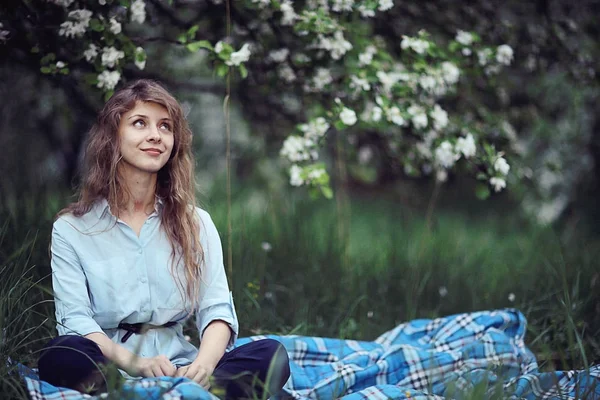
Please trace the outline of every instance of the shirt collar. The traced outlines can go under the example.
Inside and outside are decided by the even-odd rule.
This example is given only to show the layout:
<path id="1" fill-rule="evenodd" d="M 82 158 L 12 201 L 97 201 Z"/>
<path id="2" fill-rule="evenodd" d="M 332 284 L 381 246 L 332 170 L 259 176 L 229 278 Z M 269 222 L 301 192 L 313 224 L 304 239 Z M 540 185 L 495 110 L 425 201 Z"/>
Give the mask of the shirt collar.
<path id="1" fill-rule="evenodd" d="M 98 218 L 102 218 L 106 212 L 111 214 L 109 204 L 106 198 L 104 197 L 97 201 L 95 208 L 95 211 Z M 155 201 L 154 212 L 150 215 L 160 215 L 161 212 L 164 206 L 164 199 L 155 194 Z"/>

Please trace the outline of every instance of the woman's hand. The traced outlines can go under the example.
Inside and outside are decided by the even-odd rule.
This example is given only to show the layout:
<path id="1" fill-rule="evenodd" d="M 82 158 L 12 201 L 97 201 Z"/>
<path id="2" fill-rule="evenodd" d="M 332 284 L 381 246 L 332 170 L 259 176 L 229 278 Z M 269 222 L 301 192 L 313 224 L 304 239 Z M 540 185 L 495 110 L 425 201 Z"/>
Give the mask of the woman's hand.
<path id="1" fill-rule="evenodd" d="M 192 363 L 190 365 L 178 368 L 175 376 L 180 377 L 186 377 L 201 385 L 201 386 L 207 390 L 210 388 L 209 378 L 212 374 L 214 369 L 197 363 Z"/>
<path id="2" fill-rule="evenodd" d="M 159 355 L 151 358 L 144 358 L 138 357 L 134 363 L 132 368 L 135 375 L 145 377 L 174 376 L 177 370 L 167 357 L 163 355 Z"/>

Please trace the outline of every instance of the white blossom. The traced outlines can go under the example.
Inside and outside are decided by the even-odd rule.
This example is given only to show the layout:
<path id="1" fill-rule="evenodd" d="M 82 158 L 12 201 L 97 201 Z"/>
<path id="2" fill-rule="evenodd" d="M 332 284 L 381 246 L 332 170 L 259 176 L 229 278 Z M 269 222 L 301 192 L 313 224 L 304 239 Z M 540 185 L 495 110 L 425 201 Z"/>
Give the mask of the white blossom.
<path id="1" fill-rule="evenodd" d="M 106 0 L 100 0 L 97 2 L 101 5 L 106 5 Z"/>
<path id="2" fill-rule="evenodd" d="M 224 47 L 224 43 L 222 41 L 218 41 L 215 45 L 214 50 L 217 54 L 219 54 L 223 51 Z"/>
<path id="3" fill-rule="evenodd" d="M 372 9 L 367 7 L 363 4 L 362 4 L 358 6 L 358 10 L 362 18 L 371 18 L 375 16 L 375 10 Z"/>
<path id="4" fill-rule="evenodd" d="M 340 119 L 345 125 L 350 126 L 354 125 L 357 121 L 357 117 L 355 111 L 346 107 L 344 107 L 342 111 L 341 111 L 339 115 Z"/>
<path id="5" fill-rule="evenodd" d="M 282 48 L 277 50 L 271 50 L 273 51 L 269 52 L 268 58 L 272 61 L 278 63 L 284 62 L 288 56 L 290 51 L 286 48 Z"/>
<path id="6" fill-rule="evenodd" d="M 445 168 L 449 168 L 453 166 L 459 156 L 455 153 L 452 144 L 448 141 L 443 141 L 440 145 L 435 151 L 435 158 L 437 163 L 441 166 Z"/>
<path id="7" fill-rule="evenodd" d="M 332 76 L 328 68 L 317 68 L 315 76 L 313 78 L 313 82 L 315 89 L 320 90 L 322 90 L 326 85 L 330 84 L 333 80 Z"/>
<path id="8" fill-rule="evenodd" d="M 439 182 L 446 182 L 448 178 L 448 172 L 444 169 L 440 169 L 436 171 L 436 180 Z"/>
<path id="9" fill-rule="evenodd" d="M 120 33 L 121 33 L 122 29 L 121 25 L 116 19 L 112 18 L 110 18 L 109 23 L 110 23 L 110 27 L 109 29 L 112 33 L 116 35 Z"/>
<path id="10" fill-rule="evenodd" d="M 458 67 L 454 64 L 450 62 L 446 61 L 441 64 L 441 69 L 443 78 L 445 82 L 451 85 L 455 84 L 458 82 L 460 75 L 460 71 Z"/>
<path id="11" fill-rule="evenodd" d="M 401 48 L 404 50 L 408 48 L 412 49 L 414 51 L 419 54 L 423 54 L 429 47 L 429 42 L 418 38 L 414 38 L 406 36 L 403 36 L 401 43 Z"/>
<path id="12" fill-rule="evenodd" d="M 292 25 L 297 17 L 297 15 L 294 10 L 292 2 L 288 0 L 284 0 L 281 4 L 280 9 L 283 14 L 281 21 L 282 26 L 283 25 Z"/>
<path id="13" fill-rule="evenodd" d="M 376 106 L 372 108 L 372 111 L 371 118 L 373 122 L 379 122 L 381 119 L 383 112 L 383 111 L 380 107 Z"/>
<path id="14" fill-rule="evenodd" d="M 252 0 L 252 3 L 258 5 L 260 9 L 263 9 L 270 5 L 271 1 L 272 0 Z"/>
<path id="15" fill-rule="evenodd" d="M 466 31 L 458 30 L 455 39 L 457 42 L 465 46 L 470 46 L 473 42 L 473 37 L 471 33 Z"/>
<path id="16" fill-rule="evenodd" d="M 226 61 L 225 63 L 230 66 L 239 66 L 241 63 L 246 62 L 249 60 L 251 54 L 248 43 L 247 43 L 243 45 L 241 49 L 236 52 L 233 52 L 230 57 L 230 60 Z"/>
<path id="17" fill-rule="evenodd" d="M 448 293 L 448 291 L 446 287 L 444 286 L 440 286 L 438 290 L 440 297 L 445 297 Z"/>
<path id="18" fill-rule="evenodd" d="M 89 49 L 85 50 L 83 54 L 86 59 L 86 61 L 91 62 L 97 57 L 98 53 L 98 48 L 95 44 L 91 43 L 88 48 Z"/>
<path id="19" fill-rule="evenodd" d="M 469 133 L 466 138 L 462 137 L 458 138 L 455 148 L 456 148 L 457 153 L 462 153 L 467 159 L 475 155 L 476 151 L 476 146 L 475 141 L 473 135 Z"/>
<path id="20" fill-rule="evenodd" d="M 124 58 L 125 55 L 123 51 L 118 50 L 114 47 L 104 47 L 101 60 L 102 65 L 107 67 L 112 68 L 117 65 L 120 59 Z"/>
<path id="21" fill-rule="evenodd" d="M 394 4 L 393 1 L 394 0 L 379 0 L 378 3 L 378 7 L 379 11 L 386 11 L 392 8 Z"/>
<path id="22" fill-rule="evenodd" d="M 389 73 L 380 70 L 376 74 L 377 77 L 381 83 L 383 87 L 384 91 L 389 93 L 393 85 L 397 83 L 400 79 L 402 76 L 402 74 L 393 72 Z"/>
<path id="23" fill-rule="evenodd" d="M 75 0 L 48 0 L 48 2 L 55 4 L 64 8 L 66 8 L 70 6 L 74 1 Z"/>
<path id="24" fill-rule="evenodd" d="M 106 70 L 98 75 L 98 80 L 97 87 L 102 89 L 103 87 L 107 91 L 113 90 L 119 82 L 121 76 L 118 71 L 110 71 Z"/>
<path id="25" fill-rule="evenodd" d="M 299 125 L 299 129 L 304 133 L 305 137 L 310 138 L 319 138 L 325 135 L 330 126 L 328 122 L 322 117 L 318 117 L 313 120 L 309 121 L 308 123 Z"/>
<path id="26" fill-rule="evenodd" d="M 92 12 L 88 10 L 83 9 L 79 10 L 76 10 L 69 12 L 68 17 L 70 19 L 64 22 L 60 25 L 59 36 L 71 37 L 71 38 L 84 36 L 83 35 L 88 27 L 92 16 Z"/>
<path id="27" fill-rule="evenodd" d="M 288 137 L 284 142 L 281 150 L 280 155 L 287 158 L 292 162 L 306 161 L 311 159 L 315 159 L 319 156 L 312 152 L 312 147 L 315 145 L 313 140 L 294 135 Z"/>
<path id="28" fill-rule="evenodd" d="M 438 104 L 435 104 L 433 110 L 430 114 L 430 115 L 434 122 L 434 127 L 436 130 L 440 130 L 446 127 L 448 123 L 448 115 L 446 111 L 441 108 Z"/>
<path id="29" fill-rule="evenodd" d="M 364 52 L 360 54 L 359 55 L 359 65 L 362 66 L 370 65 L 372 61 L 373 55 L 377 53 L 377 49 L 374 45 L 370 45 L 368 46 L 367 46 Z"/>
<path id="30" fill-rule="evenodd" d="M 491 50 L 486 48 L 477 52 L 478 60 L 479 65 L 483 66 L 487 65 L 492 54 Z"/>
<path id="31" fill-rule="evenodd" d="M 290 167 L 289 171 L 290 177 L 290 184 L 293 186 L 301 186 L 304 182 L 304 181 L 301 176 L 302 172 L 302 168 L 295 164 Z"/>
<path id="32" fill-rule="evenodd" d="M 513 293 L 509 293 L 508 298 L 508 299 L 510 302 L 514 302 L 516 298 L 515 294 Z"/>
<path id="33" fill-rule="evenodd" d="M 278 71 L 278 76 L 286 82 L 289 83 L 294 82 L 296 79 L 296 75 L 294 71 L 288 63 L 284 63 L 279 66 Z"/>
<path id="34" fill-rule="evenodd" d="M 307 180 L 309 181 L 313 181 L 317 180 L 323 176 L 326 173 L 324 169 L 322 168 L 317 168 L 319 169 L 314 169 L 310 171 L 307 175 Z"/>
<path id="35" fill-rule="evenodd" d="M 461 53 L 465 56 L 470 56 L 472 54 L 472 50 L 469 48 L 463 48 L 461 51 Z"/>
<path id="36" fill-rule="evenodd" d="M 367 79 L 358 77 L 359 76 L 353 75 L 351 78 L 350 88 L 366 91 L 368 91 L 371 89 L 371 85 L 369 83 Z"/>
<path id="37" fill-rule="evenodd" d="M 407 108 L 407 112 L 411 117 L 411 121 L 413 125 L 416 129 L 422 129 L 426 127 L 428 123 L 427 115 L 423 107 L 415 104 L 414 104 Z"/>
<path id="38" fill-rule="evenodd" d="M 502 190 L 502 189 L 506 187 L 506 182 L 504 178 L 496 177 L 492 177 L 490 180 L 490 184 L 493 186 L 495 191 L 498 192 Z"/>
<path id="39" fill-rule="evenodd" d="M 351 12 L 354 4 L 354 0 L 333 0 L 332 11 L 337 12 L 347 11 Z"/>
<path id="40" fill-rule="evenodd" d="M 405 119 L 402 116 L 399 108 L 395 106 L 392 107 L 386 110 L 386 116 L 387 120 L 399 126 L 404 126 L 407 124 Z"/>
<path id="41" fill-rule="evenodd" d="M 423 142 L 417 142 L 415 146 L 417 150 L 417 151 L 423 158 L 427 159 L 431 159 L 432 157 L 432 152 L 430 147 L 430 143 L 428 143 L 425 141 Z"/>
<path id="42" fill-rule="evenodd" d="M 345 53 L 353 48 L 352 44 L 344 38 L 343 33 L 340 29 L 334 33 L 333 37 L 326 37 L 322 35 L 319 35 L 319 40 L 316 47 L 326 50 L 330 52 L 331 57 L 335 60 L 339 60 Z"/>
<path id="43" fill-rule="evenodd" d="M 65 67 L 67 65 L 62 61 L 57 61 L 56 64 L 56 68 L 60 69 Z"/>
<path id="44" fill-rule="evenodd" d="M 434 92 L 438 84 L 437 80 L 433 76 L 429 75 L 421 75 L 418 80 L 419 84 L 425 91 L 430 92 Z"/>
<path id="45" fill-rule="evenodd" d="M 132 22 L 136 22 L 141 24 L 145 22 L 146 17 L 145 4 L 143 0 L 135 0 L 131 5 L 130 9 L 131 11 L 131 20 Z"/>
<path id="46" fill-rule="evenodd" d="M 507 175 L 510 169 L 510 167 L 506 160 L 502 157 L 501 156 L 496 159 L 496 160 L 494 164 L 494 169 L 499 172 L 503 175 Z"/>
<path id="47" fill-rule="evenodd" d="M 371 147 L 367 146 L 364 146 L 359 149 L 358 154 L 358 160 L 359 164 L 364 165 L 370 162 L 373 157 L 373 151 Z"/>
<path id="48" fill-rule="evenodd" d="M 261 245 L 262 250 L 266 252 L 270 252 L 272 249 L 272 245 L 268 242 L 262 242 Z"/>
<path id="49" fill-rule="evenodd" d="M 135 57 L 134 62 L 137 68 L 141 70 L 145 69 L 146 61 L 146 55 L 145 50 L 141 47 L 137 47 L 135 51 Z"/>
<path id="50" fill-rule="evenodd" d="M 496 56 L 496 61 L 501 64 L 506 65 L 510 65 L 513 59 L 513 54 L 514 54 L 513 50 L 509 45 L 503 44 L 504 45 L 500 45 L 497 49 Z"/>

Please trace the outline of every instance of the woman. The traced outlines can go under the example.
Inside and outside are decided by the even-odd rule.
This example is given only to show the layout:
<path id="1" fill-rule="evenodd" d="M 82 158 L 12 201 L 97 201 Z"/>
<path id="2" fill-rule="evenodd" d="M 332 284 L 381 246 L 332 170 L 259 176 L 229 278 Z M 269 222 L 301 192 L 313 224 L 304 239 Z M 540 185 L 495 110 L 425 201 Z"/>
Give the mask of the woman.
<path id="1" fill-rule="evenodd" d="M 53 227 L 51 253 L 58 336 L 46 346 L 39 359 L 40 378 L 54 384 L 81 390 L 100 376 L 89 365 L 112 363 L 127 375 L 135 377 L 184 376 L 208 389 L 210 376 L 220 386 L 224 386 L 228 398 L 240 398 L 262 393 L 263 386 L 271 395 L 280 390 L 289 377 L 288 355 L 278 342 L 271 340 L 257 341 L 226 352 L 233 344 L 238 334 L 238 323 L 224 270 L 220 237 L 209 214 L 195 206 L 193 163 L 191 148 L 192 135 L 179 104 L 163 87 L 153 81 L 139 80 L 116 92 L 105 105 L 91 130 L 86 154 L 87 166 L 78 200 L 59 213 Z M 201 340 L 199 350 L 183 338 L 182 324 L 194 311 Z M 270 365 L 269 382 L 264 385 Z"/>

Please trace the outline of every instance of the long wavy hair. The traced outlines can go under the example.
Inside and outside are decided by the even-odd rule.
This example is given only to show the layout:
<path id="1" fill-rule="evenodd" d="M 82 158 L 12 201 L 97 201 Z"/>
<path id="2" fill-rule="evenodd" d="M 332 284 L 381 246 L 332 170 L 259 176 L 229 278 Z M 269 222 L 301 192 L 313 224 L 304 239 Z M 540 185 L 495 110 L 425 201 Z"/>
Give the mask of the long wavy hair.
<path id="1" fill-rule="evenodd" d="M 137 102 L 151 102 L 164 106 L 173 122 L 174 145 L 170 158 L 164 167 L 159 170 L 157 176 L 156 194 L 163 202 L 161 222 L 172 247 L 172 274 L 184 296 L 185 304 L 197 305 L 197 295 L 201 278 L 201 266 L 204 261 L 204 254 L 199 237 L 200 226 L 195 209 L 195 194 L 194 163 L 191 149 L 192 133 L 179 103 L 168 91 L 155 81 L 147 80 L 137 80 L 114 93 L 101 110 L 89 134 L 85 156 L 85 168 L 77 202 L 71 204 L 61 211 L 58 216 L 67 213 L 80 217 L 90 211 L 95 202 L 105 198 L 114 214 L 118 217 L 119 210 L 124 209 L 130 197 L 119 165 L 121 160 L 119 130 L 120 120 L 124 114 L 134 108 Z M 183 260 L 186 282 L 185 286 L 175 267 Z"/>

